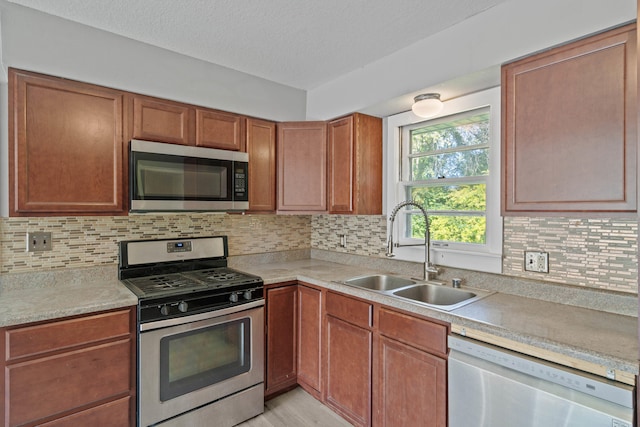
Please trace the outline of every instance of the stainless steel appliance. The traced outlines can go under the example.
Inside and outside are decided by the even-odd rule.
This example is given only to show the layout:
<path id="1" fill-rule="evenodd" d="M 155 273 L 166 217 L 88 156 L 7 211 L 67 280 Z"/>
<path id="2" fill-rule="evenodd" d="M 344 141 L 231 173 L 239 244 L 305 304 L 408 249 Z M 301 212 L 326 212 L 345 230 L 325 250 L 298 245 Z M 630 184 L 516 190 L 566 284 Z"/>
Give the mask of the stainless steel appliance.
<path id="1" fill-rule="evenodd" d="M 130 191 L 130 211 L 213 211 L 244 210 L 248 209 L 248 153 L 191 146 L 135 140 L 130 141 L 130 173 L 129 177 Z"/>
<path id="2" fill-rule="evenodd" d="M 449 336 L 450 353 L 448 361 L 448 405 L 449 427 L 547 427 L 552 426 L 575 427 L 631 427 L 633 422 L 634 394 L 632 387 L 603 378 L 469 339 Z"/>
<path id="3" fill-rule="evenodd" d="M 228 247 L 226 235 L 211 237 L 130 241 L 120 242 L 119 279 L 138 296 L 138 374 L 137 378 L 138 426 L 232 426 L 264 412 L 264 303 L 262 278 L 227 267 Z"/>

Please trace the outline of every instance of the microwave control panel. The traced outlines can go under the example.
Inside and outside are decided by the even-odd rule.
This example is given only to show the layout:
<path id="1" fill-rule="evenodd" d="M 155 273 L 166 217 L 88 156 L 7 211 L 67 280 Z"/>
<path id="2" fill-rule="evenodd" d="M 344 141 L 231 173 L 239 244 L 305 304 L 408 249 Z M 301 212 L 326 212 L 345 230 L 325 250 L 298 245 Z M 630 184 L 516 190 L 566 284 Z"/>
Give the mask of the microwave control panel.
<path id="1" fill-rule="evenodd" d="M 248 164 L 243 162 L 235 162 L 234 167 L 234 200 L 241 201 L 248 201 L 248 182 L 247 178 L 248 172 Z"/>

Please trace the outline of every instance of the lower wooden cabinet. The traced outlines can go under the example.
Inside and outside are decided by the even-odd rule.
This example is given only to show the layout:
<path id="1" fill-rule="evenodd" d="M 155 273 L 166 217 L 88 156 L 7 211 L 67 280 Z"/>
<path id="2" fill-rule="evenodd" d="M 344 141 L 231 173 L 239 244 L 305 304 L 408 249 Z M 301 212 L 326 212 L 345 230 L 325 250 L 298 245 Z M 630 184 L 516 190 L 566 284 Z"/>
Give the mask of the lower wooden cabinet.
<path id="1" fill-rule="evenodd" d="M 447 427 L 447 348 L 448 324 L 342 294 L 304 283 L 289 282 L 267 286 L 266 299 L 267 313 L 266 398 L 272 397 L 295 386 L 299 385 L 355 426 L 406 426 Z"/>
<path id="2" fill-rule="evenodd" d="M 445 325 L 434 323 L 427 320 L 394 311 L 381 308 L 378 317 L 379 321 L 378 328 L 379 333 L 376 348 L 376 368 L 374 388 L 374 417 L 376 426 L 404 426 L 447 427 L 447 387 L 446 340 L 448 329 Z"/>
<path id="3" fill-rule="evenodd" d="M 297 297 L 298 287 L 295 281 L 266 287 L 266 295 L 265 326 L 266 330 L 265 349 L 265 397 L 269 398 L 293 387 L 297 384 L 297 344 L 296 340 L 297 322 Z"/>
<path id="4" fill-rule="evenodd" d="M 321 394 L 322 359 L 321 355 L 322 345 L 322 310 L 323 294 L 322 290 L 301 284 L 298 284 L 298 308 L 297 312 L 298 324 L 298 329 L 297 380 L 298 384 L 318 399 L 321 399 Z"/>
<path id="5" fill-rule="evenodd" d="M 23 426 L 40 425 L 53 426 L 90 425 L 119 426 L 132 424 L 135 419 L 135 308 L 126 309 L 2 329 L 3 353 L 4 397 L 0 411 L 6 426 Z"/>
<path id="6" fill-rule="evenodd" d="M 366 426 L 371 424 L 371 415 L 372 337 L 372 332 L 332 316 L 327 316 L 326 324 L 327 332 L 327 375 L 325 404 L 355 425 L 360 426 Z"/>

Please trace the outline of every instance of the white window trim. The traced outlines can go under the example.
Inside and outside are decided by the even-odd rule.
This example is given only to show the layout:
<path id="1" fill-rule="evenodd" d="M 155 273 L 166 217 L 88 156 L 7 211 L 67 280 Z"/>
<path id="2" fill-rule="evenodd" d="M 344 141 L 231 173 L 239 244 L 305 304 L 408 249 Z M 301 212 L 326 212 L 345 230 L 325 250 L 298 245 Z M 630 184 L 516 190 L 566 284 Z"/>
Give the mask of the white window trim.
<path id="1" fill-rule="evenodd" d="M 503 229 L 500 211 L 500 110 L 501 95 L 500 87 L 496 87 L 444 102 L 444 107 L 441 113 L 429 119 L 442 117 L 483 107 L 490 106 L 490 174 L 487 185 L 487 205 L 486 209 L 487 231 L 487 241 L 483 251 L 464 251 L 455 249 L 437 248 L 432 247 L 430 251 L 431 262 L 438 265 L 495 273 L 502 273 L 502 235 Z M 400 183 L 401 127 L 427 120 L 417 116 L 410 111 L 387 117 L 384 121 L 383 198 L 386 215 L 389 215 L 397 204 L 405 200 L 403 190 L 404 186 Z M 394 247 L 396 259 L 418 262 L 424 261 L 424 247 Z M 387 223 L 387 235 L 389 232 L 389 223 Z M 397 240 L 397 236 L 394 232 L 394 239 Z"/>

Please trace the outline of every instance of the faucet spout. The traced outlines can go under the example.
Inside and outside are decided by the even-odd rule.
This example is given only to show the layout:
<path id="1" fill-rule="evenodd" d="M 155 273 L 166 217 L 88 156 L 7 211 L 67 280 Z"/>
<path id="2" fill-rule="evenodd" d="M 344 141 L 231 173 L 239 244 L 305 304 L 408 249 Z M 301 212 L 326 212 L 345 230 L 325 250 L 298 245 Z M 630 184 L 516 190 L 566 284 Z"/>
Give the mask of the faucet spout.
<path id="1" fill-rule="evenodd" d="M 386 257 L 394 257 L 393 249 L 394 245 L 393 240 L 393 227 L 396 216 L 400 209 L 407 206 L 412 206 L 418 208 L 421 212 L 425 220 L 425 252 L 423 277 L 426 281 L 434 279 L 439 272 L 437 268 L 430 263 L 430 251 L 429 249 L 430 243 L 429 222 L 426 210 L 420 205 L 412 200 L 408 200 L 400 203 L 392 210 L 389 221 L 390 221 L 390 229 L 387 244 L 387 248 Z M 396 248 L 404 245 L 396 244 Z"/>

